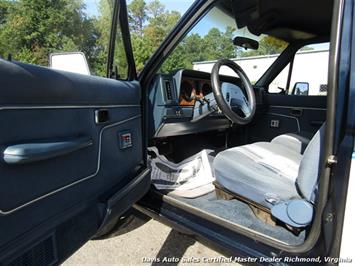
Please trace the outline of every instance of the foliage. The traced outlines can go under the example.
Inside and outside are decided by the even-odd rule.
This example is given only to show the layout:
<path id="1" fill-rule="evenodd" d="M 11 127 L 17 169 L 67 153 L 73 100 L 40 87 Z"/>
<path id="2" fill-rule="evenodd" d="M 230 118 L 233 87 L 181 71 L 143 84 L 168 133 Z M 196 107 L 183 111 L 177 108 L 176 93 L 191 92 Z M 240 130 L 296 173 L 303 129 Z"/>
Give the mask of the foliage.
<path id="1" fill-rule="evenodd" d="M 218 28 L 212 28 L 205 36 L 201 36 L 198 34 L 194 33 L 186 37 L 178 46 L 163 65 L 161 69 L 162 72 L 167 73 L 177 69 L 182 68 L 192 69 L 194 61 L 195 62 L 213 60 L 217 60 L 223 58 L 236 58 L 236 52 L 235 48 L 232 43 L 232 36 L 234 29 L 228 27 L 225 32 L 221 32 Z"/>
<path id="2" fill-rule="evenodd" d="M 0 0 L 0 55 L 5 58 L 9 53 L 17 61 L 47 66 L 49 53 L 64 51 L 80 51 L 84 52 L 88 60 L 92 73 L 101 76 L 106 76 L 106 70 L 112 13 L 112 0 L 99 0 L 99 15 L 88 17 L 83 0 Z M 223 31 L 217 28 L 210 29 L 208 33 L 203 36 L 196 33 L 189 34 L 176 48 L 163 65 L 160 71 L 167 72 L 180 68 L 192 68 L 192 63 L 197 61 L 214 60 L 222 58 L 233 58 L 237 56 L 249 56 L 274 53 L 278 53 L 286 47 L 286 43 L 271 37 L 261 38 L 259 51 L 241 51 L 235 48 L 231 41 L 235 29 L 228 27 Z M 131 31 L 132 46 L 138 71 L 142 70 L 146 62 L 177 23 L 181 16 L 179 12 L 166 10 L 165 6 L 161 4 L 159 0 L 153 0 L 148 3 L 143 0 L 131 0 L 128 6 L 129 23 Z M 114 63 L 122 77 L 126 77 L 127 65 L 120 29 L 117 29 L 115 59 Z"/>
<path id="3" fill-rule="evenodd" d="M 2 44 L 0 48 L 0 54 L 4 56 L 10 53 L 18 60 L 41 65 L 48 65 L 48 53 L 66 50 L 78 50 L 82 51 L 91 59 L 93 51 L 92 48 L 95 42 L 95 28 L 92 20 L 86 17 L 81 0 L 69 0 L 47 1 L 40 0 L 14 1 L 2 1 L 0 3 L 1 7 L 5 6 L 6 12 L 1 11 L 0 39 Z"/>
<path id="4" fill-rule="evenodd" d="M 144 24 L 146 21 L 148 17 L 146 4 L 144 0 L 137 0 L 131 2 L 128 7 L 129 13 L 129 17 L 130 29 L 131 29 L 133 33 L 135 33 L 140 36 L 143 36 L 143 30 Z"/>
<path id="5" fill-rule="evenodd" d="M 300 51 L 310 51 L 314 50 L 314 48 L 309 46 L 305 46 L 301 48 Z"/>
<path id="6" fill-rule="evenodd" d="M 164 6 L 157 0 L 152 1 L 148 4 L 142 0 L 134 0 L 129 4 L 128 9 L 130 20 L 130 24 L 133 52 L 135 57 L 136 65 L 138 71 L 142 70 L 146 62 L 162 42 L 167 35 L 172 29 L 180 18 L 180 13 L 173 11 L 167 11 Z"/>

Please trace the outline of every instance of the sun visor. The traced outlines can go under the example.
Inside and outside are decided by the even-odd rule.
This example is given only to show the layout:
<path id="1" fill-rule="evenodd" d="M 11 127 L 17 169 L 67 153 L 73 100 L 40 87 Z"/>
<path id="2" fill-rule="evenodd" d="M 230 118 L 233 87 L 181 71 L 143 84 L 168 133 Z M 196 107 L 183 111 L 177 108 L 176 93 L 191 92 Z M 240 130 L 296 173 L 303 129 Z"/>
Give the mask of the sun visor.
<path id="1" fill-rule="evenodd" d="M 247 27 L 250 32 L 256 35 L 267 34 L 288 41 L 303 39 L 309 39 L 317 37 L 325 37 L 330 35 L 331 24 L 333 4 L 333 0 L 301 0 L 293 1 L 275 0 L 271 1 L 267 0 L 232 0 L 232 8 L 238 29 L 239 28 Z M 281 31 L 276 29 L 282 29 Z"/>

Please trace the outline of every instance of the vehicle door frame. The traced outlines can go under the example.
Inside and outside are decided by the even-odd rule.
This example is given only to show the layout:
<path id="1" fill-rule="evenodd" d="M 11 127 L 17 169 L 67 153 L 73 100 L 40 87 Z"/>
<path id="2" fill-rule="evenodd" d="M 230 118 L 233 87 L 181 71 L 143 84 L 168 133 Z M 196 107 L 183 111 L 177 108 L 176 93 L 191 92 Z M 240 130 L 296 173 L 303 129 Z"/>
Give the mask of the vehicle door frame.
<path id="1" fill-rule="evenodd" d="M 118 78 L 117 73 L 113 76 L 114 72 L 115 72 L 113 64 L 118 25 L 120 26 L 122 37 L 125 36 L 125 38 L 122 38 L 128 67 L 127 81 L 135 81 L 140 82 L 141 88 L 141 102 L 142 124 L 142 147 L 144 167 L 148 167 L 147 159 L 148 135 L 148 112 L 147 114 L 148 106 L 148 95 L 144 85 L 138 78 L 134 56 L 132 45 L 131 37 L 128 18 L 128 12 L 126 0 L 115 0 L 114 3 L 114 11 L 110 35 L 109 46 L 108 58 L 107 63 L 107 70 L 106 72 L 107 78 Z"/>
<path id="2" fill-rule="evenodd" d="M 106 74 L 108 78 L 114 78 L 119 79 L 115 72 L 113 64 L 114 62 L 114 55 L 117 35 L 118 25 L 121 31 L 122 37 L 127 63 L 128 68 L 127 79 L 129 81 L 137 80 L 137 75 L 135 62 L 133 52 L 129 27 L 127 9 L 127 4 L 125 0 L 119 0 L 115 1 L 114 0 L 113 15 L 111 29 L 110 33 L 109 48 L 108 52 L 107 69 Z"/>
<path id="3" fill-rule="evenodd" d="M 137 82 L 137 74 L 131 39 L 128 17 L 127 0 L 113 0 L 114 4 L 110 34 L 108 55 L 106 73 L 106 78 L 120 80 L 118 73 L 114 66 L 114 59 L 116 46 L 117 30 L 120 29 L 127 63 L 127 78 L 123 81 L 132 82 Z M 150 182 L 148 183 L 144 180 L 146 176 L 150 176 L 151 169 L 148 165 L 147 158 L 147 142 L 146 138 L 148 127 L 145 118 L 147 115 L 147 111 L 144 98 L 144 94 L 142 92 L 141 101 L 141 105 L 142 123 L 141 127 L 142 131 L 142 147 L 143 161 L 141 166 L 141 170 L 138 174 L 136 179 L 126 187 L 124 188 L 127 192 L 135 186 L 141 186 L 140 190 L 143 191 L 142 196 L 149 190 Z M 104 235 L 111 226 L 110 222 L 112 221 L 112 210 L 111 206 L 116 199 L 113 197 L 107 200 L 106 213 L 102 222 L 95 236 Z M 128 210 L 122 208 L 121 214 Z M 143 186 L 148 185 L 146 189 Z"/>
<path id="4" fill-rule="evenodd" d="M 328 79 L 329 86 L 328 103 L 327 116 L 326 139 L 324 158 L 321 163 L 326 166 L 321 173 L 319 188 L 319 200 L 316 204 L 316 209 L 314 221 L 308 237 L 302 245 L 296 246 L 289 246 L 270 239 L 266 237 L 248 232 L 240 228 L 234 227 L 232 231 L 237 232 L 239 237 L 246 237 L 259 241 L 260 245 L 260 250 L 267 250 L 267 256 L 276 250 L 284 254 L 309 254 L 313 251 L 321 246 L 322 223 L 325 215 L 324 209 L 328 199 L 329 183 L 334 165 L 328 163 L 329 158 L 332 158 L 335 144 L 333 140 L 334 133 L 337 129 L 335 125 L 336 104 L 338 88 L 338 75 L 339 55 L 341 46 L 340 37 L 342 33 L 342 28 L 344 16 L 345 0 L 335 0 L 334 3 L 332 23 L 330 53 L 330 65 Z M 192 5 L 148 62 L 138 78 L 144 88 L 145 96 L 151 81 L 161 65 L 188 32 L 212 7 L 215 2 L 214 0 L 207 1 L 197 0 Z M 184 204 L 174 201 L 164 202 L 167 208 L 161 208 L 154 213 L 154 202 L 158 202 L 155 195 L 148 195 L 134 207 L 173 226 L 174 224 L 173 219 L 179 218 L 171 212 L 177 206 L 181 217 L 188 216 L 197 216 L 190 213 L 193 211 L 197 213 L 197 208 L 189 208 Z M 184 230 L 196 232 L 199 237 L 213 239 L 213 242 L 218 242 L 219 246 L 226 246 L 226 244 L 219 240 L 210 233 L 211 228 L 217 228 L 216 220 L 214 225 L 209 228 L 200 228 L 197 230 L 196 224 L 202 227 L 210 222 L 200 216 L 199 222 L 195 224 L 187 222 L 183 225 Z M 240 250 L 247 247 L 235 245 L 233 251 Z M 223 224 L 224 227 L 231 228 L 231 224 Z M 295 46 L 292 51 L 297 52 Z M 164 196 L 160 200 L 164 200 Z"/>

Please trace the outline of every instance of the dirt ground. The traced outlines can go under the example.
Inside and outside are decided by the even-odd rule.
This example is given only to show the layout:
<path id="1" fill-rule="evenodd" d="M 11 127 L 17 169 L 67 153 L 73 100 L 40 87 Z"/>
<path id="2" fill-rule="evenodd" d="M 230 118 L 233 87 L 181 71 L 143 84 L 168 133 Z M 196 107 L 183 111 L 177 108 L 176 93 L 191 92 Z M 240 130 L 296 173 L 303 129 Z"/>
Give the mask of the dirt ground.
<path id="1" fill-rule="evenodd" d="M 165 264 L 174 265 L 228 265 L 228 263 L 220 263 L 226 261 L 222 255 L 198 242 L 188 236 L 175 231 L 168 227 L 154 220 L 151 220 L 142 226 L 130 232 L 123 235 L 104 240 L 100 240 L 90 241 L 65 262 L 64 265 L 158 265 Z M 211 260 L 217 261 L 219 263 L 211 263 Z"/>

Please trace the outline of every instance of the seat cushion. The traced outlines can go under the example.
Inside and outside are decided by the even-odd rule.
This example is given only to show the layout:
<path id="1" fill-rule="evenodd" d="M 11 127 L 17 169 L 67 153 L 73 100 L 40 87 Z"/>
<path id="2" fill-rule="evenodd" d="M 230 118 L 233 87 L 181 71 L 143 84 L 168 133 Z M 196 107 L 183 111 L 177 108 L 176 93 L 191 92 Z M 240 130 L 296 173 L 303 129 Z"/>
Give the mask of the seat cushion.
<path id="1" fill-rule="evenodd" d="M 300 198 L 296 188 L 295 182 L 302 157 L 300 153 L 292 150 L 282 144 L 265 142 L 259 142 L 252 144 L 246 145 L 229 149 L 222 152 L 217 155 L 213 163 L 216 180 L 221 186 L 234 193 L 254 202 L 270 209 L 275 203 L 292 198 Z"/>

